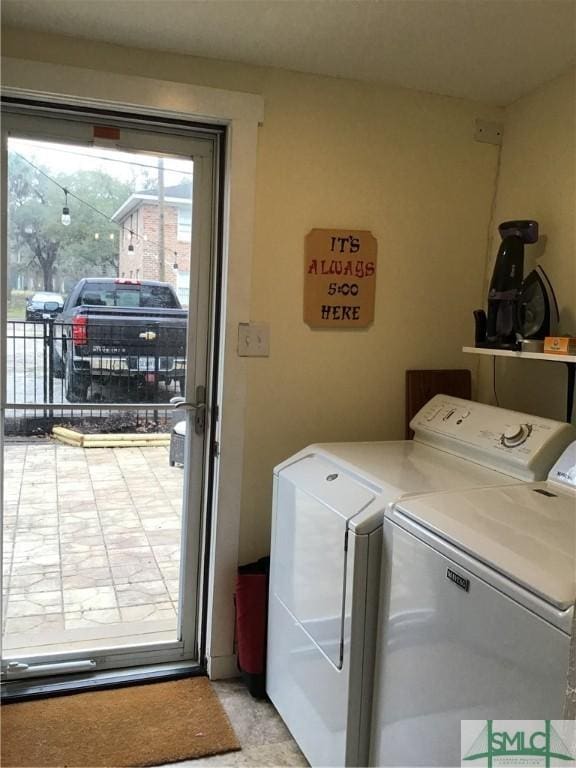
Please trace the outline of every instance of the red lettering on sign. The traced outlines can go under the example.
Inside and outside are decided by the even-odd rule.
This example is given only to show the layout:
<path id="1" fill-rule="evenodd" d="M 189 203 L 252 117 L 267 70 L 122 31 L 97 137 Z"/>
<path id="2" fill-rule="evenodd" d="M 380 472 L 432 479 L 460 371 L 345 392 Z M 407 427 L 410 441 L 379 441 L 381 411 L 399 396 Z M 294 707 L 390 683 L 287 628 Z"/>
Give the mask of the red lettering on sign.
<path id="1" fill-rule="evenodd" d="M 308 267 L 307 273 L 314 275 L 335 275 L 354 276 L 358 278 L 372 277 L 375 272 L 375 266 L 374 262 L 365 262 L 361 260 L 355 262 L 351 261 L 332 260 L 328 262 L 322 259 L 319 264 L 317 259 L 312 259 Z"/>

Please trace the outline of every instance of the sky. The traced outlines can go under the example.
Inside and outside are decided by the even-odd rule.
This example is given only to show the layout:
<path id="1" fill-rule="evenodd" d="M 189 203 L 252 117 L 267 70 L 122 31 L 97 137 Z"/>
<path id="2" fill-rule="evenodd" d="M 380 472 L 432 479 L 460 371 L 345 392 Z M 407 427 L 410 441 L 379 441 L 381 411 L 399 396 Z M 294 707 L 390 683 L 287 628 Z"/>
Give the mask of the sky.
<path id="1" fill-rule="evenodd" d="M 79 170 L 101 170 L 125 182 L 136 181 L 136 189 L 144 181 L 146 173 L 155 173 L 157 169 L 157 156 L 142 153 L 126 152 L 99 147 L 89 147 L 81 145 L 42 142 L 17 138 L 9 138 L 9 150 L 17 152 L 33 163 L 50 172 L 72 173 Z M 191 159 L 184 159 L 172 156 L 164 156 L 164 185 L 169 186 L 181 182 L 184 177 L 192 178 L 193 163 Z"/>

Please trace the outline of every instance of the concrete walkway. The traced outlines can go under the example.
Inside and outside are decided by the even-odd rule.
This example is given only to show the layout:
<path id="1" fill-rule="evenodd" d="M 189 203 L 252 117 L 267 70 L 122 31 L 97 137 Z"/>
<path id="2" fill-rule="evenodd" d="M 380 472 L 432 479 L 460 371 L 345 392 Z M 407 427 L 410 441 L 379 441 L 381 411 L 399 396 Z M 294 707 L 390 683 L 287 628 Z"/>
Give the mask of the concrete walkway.
<path id="1" fill-rule="evenodd" d="M 183 471 L 168 465 L 168 448 L 79 449 L 41 440 L 36 443 L 15 443 L 6 445 L 4 469 L 5 474 L 3 616 L 4 650 L 11 655 L 79 648 L 85 646 L 114 645 L 153 639 L 176 639 Z"/>

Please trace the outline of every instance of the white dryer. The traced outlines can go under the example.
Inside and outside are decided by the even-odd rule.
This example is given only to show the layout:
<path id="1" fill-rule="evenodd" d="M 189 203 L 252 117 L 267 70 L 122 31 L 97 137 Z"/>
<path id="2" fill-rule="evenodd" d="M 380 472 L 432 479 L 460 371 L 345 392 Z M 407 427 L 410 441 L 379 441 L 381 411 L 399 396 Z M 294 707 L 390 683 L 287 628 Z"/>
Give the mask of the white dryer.
<path id="1" fill-rule="evenodd" d="M 368 764 L 370 727 L 381 556 L 383 514 L 387 505 L 407 495 L 499 485 L 525 480 L 544 479 L 553 463 L 576 433 L 569 425 L 446 396 L 436 396 L 413 418 L 414 441 L 312 445 L 278 466 L 274 473 L 274 488 L 267 665 L 267 692 L 311 765 L 350 766 Z"/>
<path id="2" fill-rule="evenodd" d="M 461 766 L 460 720 L 533 720 L 562 719 L 576 588 L 576 442 L 567 448 L 549 474 L 549 481 L 434 495 L 402 501 L 386 512 L 384 527 L 383 585 L 375 695 L 371 764 L 381 766 Z"/>

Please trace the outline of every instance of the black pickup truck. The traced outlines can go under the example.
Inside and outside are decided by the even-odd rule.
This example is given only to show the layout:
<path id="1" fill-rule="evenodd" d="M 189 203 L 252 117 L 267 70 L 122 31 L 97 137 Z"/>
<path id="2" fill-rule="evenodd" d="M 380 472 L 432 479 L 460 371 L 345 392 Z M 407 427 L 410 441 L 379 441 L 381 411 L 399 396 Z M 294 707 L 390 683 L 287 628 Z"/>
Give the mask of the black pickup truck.
<path id="1" fill-rule="evenodd" d="M 68 402 L 85 402 L 89 388 L 95 385 L 124 384 L 135 397 L 142 386 L 177 383 L 183 393 L 186 367 L 186 345 L 187 311 L 182 308 L 171 284 L 154 281 L 139 281 L 105 277 L 81 279 L 69 294 L 62 311 L 54 321 L 52 365 L 55 377 L 64 379 L 65 395 Z"/>

